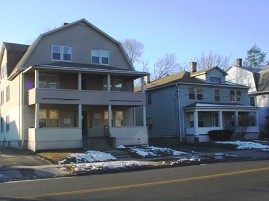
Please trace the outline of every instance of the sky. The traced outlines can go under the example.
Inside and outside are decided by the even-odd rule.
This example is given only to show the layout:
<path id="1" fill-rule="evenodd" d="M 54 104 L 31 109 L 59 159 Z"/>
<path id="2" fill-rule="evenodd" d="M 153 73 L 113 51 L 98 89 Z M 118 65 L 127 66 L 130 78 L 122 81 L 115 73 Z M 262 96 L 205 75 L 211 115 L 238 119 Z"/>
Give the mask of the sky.
<path id="1" fill-rule="evenodd" d="M 193 61 L 203 53 L 207 54 L 211 51 L 224 56 L 230 57 L 230 64 L 234 64 L 237 58 L 245 58 L 247 51 L 255 44 L 268 54 L 266 58 L 269 61 L 269 35 L 268 16 L 269 0 L 0 0 L 0 43 L 7 42 L 26 44 L 30 44 L 41 34 L 47 31 L 61 26 L 65 22 L 73 22 L 83 18 L 91 23 L 112 37 L 117 40 L 134 39 L 144 44 L 144 50 L 143 58 L 148 64 L 151 69 L 158 59 L 167 53 L 176 55 L 178 61 L 182 66 L 187 65 L 189 61 Z M 136 70 L 141 70 L 140 64 L 135 64 Z"/>

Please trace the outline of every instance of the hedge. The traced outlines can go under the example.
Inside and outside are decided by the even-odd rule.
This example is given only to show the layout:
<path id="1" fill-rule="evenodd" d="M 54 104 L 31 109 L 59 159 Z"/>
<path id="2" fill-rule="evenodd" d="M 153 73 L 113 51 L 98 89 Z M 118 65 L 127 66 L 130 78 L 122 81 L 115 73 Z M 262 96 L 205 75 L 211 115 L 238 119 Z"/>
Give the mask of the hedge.
<path id="1" fill-rule="evenodd" d="M 212 130 L 208 132 L 208 134 L 212 141 L 226 141 L 230 139 L 233 133 L 233 131 L 229 130 Z"/>

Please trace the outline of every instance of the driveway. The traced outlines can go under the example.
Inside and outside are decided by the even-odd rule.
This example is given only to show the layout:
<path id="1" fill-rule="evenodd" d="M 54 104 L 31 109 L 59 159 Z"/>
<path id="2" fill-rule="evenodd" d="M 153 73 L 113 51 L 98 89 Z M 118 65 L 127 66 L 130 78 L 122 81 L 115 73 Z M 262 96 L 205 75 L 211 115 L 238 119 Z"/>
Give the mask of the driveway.
<path id="1" fill-rule="evenodd" d="M 46 165 L 51 164 L 35 155 L 29 150 L 25 150 L 8 148 L 0 148 L 0 165 L 3 166 L 35 166 Z"/>

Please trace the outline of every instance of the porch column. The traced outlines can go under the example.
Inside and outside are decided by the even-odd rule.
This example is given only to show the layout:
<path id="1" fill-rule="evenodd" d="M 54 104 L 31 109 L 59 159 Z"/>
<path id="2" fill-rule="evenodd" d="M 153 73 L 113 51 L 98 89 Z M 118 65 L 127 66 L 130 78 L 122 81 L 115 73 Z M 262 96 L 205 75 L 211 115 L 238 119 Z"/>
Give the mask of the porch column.
<path id="1" fill-rule="evenodd" d="M 78 106 L 78 128 L 80 128 L 81 130 L 82 126 L 82 106 L 80 103 Z"/>
<path id="2" fill-rule="evenodd" d="M 142 76 L 141 79 L 141 88 L 142 92 L 145 92 L 144 85 L 144 76 Z"/>
<path id="3" fill-rule="evenodd" d="M 146 107 L 147 106 L 143 105 L 143 126 L 146 126 Z"/>
<path id="4" fill-rule="evenodd" d="M 112 106 L 110 105 L 108 105 L 108 127 L 111 128 L 112 126 Z"/>
<path id="5" fill-rule="evenodd" d="M 218 117 L 219 122 L 219 126 L 222 130 L 223 128 L 223 118 L 222 117 L 223 113 L 224 112 L 220 111 L 218 113 L 219 119 Z"/>
<path id="6" fill-rule="evenodd" d="M 35 88 L 39 88 L 39 70 L 35 70 Z"/>
<path id="7" fill-rule="evenodd" d="M 39 117 L 40 105 L 41 104 L 37 103 L 35 105 L 35 128 L 39 128 Z"/>
<path id="8" fill-rule="evenodd" d="M 238 111 L 236 111 L 234 112 L 235 118 L 235 131 L 238 132 L 239 128 L 238 114 Z"/>
<path id="9" fill-rule="evenodd" d="M 195 135 L 198 127 L 198 111 L 195 110 L 194 113 L 194 118 L 193 116 L 194 120 L 194 129 Z"/>
<path id="10" fill-rule="evenodd" d="M 81 73 L 79 71 L 78 76 L 78 90 L 79 90 L 83 89 L 81 87 L 82 82 L 81 81 Z"/>
<path id="11" fill-rule="evenodd" d="M 111 87 L 110 89 L 111 83 L 110 85 L 111 81 L 111 77 L 109 73 L 107 76 L 107 91 L 111 91 Z"/>

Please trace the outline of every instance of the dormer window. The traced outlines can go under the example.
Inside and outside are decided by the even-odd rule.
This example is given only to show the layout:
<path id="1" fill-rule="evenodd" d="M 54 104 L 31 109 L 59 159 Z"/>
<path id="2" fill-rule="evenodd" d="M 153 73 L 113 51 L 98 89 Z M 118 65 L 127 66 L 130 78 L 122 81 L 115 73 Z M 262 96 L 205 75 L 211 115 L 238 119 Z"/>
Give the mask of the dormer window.
<path id="1" fill-rule="evenodd" d="M 92 49 L 91 52 L 92 63 L 96 64 L 100 64 L 107 65 L 109 64 L 109 52 L 108 50 Z"/>
<path id="2" fill-rule="evenodd" d="M 221 83 L 221 78 L 217 77 L 210 77 L 210 82 L 213 83 Z"/>
<path id="3" fill-rule="evenodd" d="M 72 49 L 71 47 L 55 45 L 52 45 L 52 60 L 59 61 L 71 61 L 72 59 Z"/>

